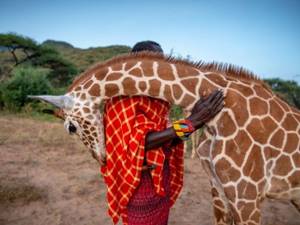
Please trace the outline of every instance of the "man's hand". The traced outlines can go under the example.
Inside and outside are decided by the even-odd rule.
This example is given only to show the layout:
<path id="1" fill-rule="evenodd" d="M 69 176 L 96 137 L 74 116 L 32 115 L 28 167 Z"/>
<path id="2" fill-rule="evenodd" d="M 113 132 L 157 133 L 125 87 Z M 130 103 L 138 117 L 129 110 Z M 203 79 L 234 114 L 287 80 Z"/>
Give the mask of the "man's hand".
<path id="1" fill-rule="evenodd" d="M 215 91 L 206 98 L 201 99 L 197 102 L 192 110 L 192 114 L 188 118 L 192 123 L 195 129 L 198 129 L 211 119 L 223 108 L 224 104 L 223 99 L 224 101 L 224 96 L 222 91 Z M 177 144 L 180 140 L 172 126 L 162 131 L 152 132 L 147 134 L 145 142 L 145 147 L 146 151 L 157 148 L 161 146 L 166 143 L 173 142 L 173 144 Z"/>
<path id="2" fill-rule="evenodd" d="M 224 96 L 223 91 L 219 90 L 215 90 L 215 91 L 211 93 L 208 97 L 204 98 L 202 98 L 196 102 L 191 112 L 191 115 L 186 119 L 188 119 L 192 122 L 193 126 L 197 129 L 204 125 L 204 123 L 208 122 L 211 119 L 223 108 L 224 104 Z"/>

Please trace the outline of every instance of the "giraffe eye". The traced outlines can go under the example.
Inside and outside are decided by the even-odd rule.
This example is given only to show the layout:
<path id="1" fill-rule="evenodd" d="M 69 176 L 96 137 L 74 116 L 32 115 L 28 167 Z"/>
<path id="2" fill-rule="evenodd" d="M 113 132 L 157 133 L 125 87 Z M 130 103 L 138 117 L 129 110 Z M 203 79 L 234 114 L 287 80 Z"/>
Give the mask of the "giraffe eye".
<path id="1" fill-rule="evenodd" d="M 68 128 L 70 134 L 72 134 L 76 133 L 77 128 L 76 128 L 74 124 L 70 122 Z"/>

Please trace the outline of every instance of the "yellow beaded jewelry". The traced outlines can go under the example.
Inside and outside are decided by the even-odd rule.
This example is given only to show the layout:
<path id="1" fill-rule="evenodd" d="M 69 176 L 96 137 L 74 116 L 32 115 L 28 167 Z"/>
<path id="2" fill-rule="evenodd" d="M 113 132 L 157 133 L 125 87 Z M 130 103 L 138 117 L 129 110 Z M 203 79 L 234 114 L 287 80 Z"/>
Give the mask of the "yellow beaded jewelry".
<path id="1" fill-rule="evenodd" d="M 193 132 L 195 131 L 195 127 L 194 129 L 193 125 L 190 120 L 184 119 L 182 120 L 180 120 L 173 122 L 173 128 L 175 131 L 177 136 L 182 140 L 187 140 L 192 133 Z"/>

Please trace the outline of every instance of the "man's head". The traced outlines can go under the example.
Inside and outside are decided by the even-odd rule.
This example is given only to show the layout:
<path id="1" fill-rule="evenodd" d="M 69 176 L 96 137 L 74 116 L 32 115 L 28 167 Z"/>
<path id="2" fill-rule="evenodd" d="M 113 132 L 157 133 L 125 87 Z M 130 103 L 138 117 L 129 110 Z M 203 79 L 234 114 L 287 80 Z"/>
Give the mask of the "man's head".
<path id="1" fill-rule="evenodd" d="M 157 42 L 151 41 L 147 40 L 149 41 L 143 41 L 136 43 L 133 47 L 131 52 L 132 52 L 149 51 L 163 53 L 163 51 L 161 47 Z"/>

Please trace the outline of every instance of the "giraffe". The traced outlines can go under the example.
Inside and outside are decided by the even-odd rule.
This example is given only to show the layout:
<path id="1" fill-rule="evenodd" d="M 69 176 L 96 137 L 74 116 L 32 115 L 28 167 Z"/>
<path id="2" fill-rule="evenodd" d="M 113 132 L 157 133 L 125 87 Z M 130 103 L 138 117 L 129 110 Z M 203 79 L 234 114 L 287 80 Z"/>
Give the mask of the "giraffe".
<path id="1" fill-rule="evenodd" d="M 189 111 L 198 99 L 216 89 L 222 89 L 226 95 L 225 105 L 219 114 L 206 125 L 197 150 L 202 165 L 210 180 L 215 220 L 215 224 L 238 224 L 257 225 L 261 223 L 261 215 L 260 204 L 265 198 L 288 199 L 299 209 L 300 187 L 300 112 L 286 103 L 274 94 L 266 84 L 251 73 L 241 68 L 226 64 L 208 63 L 195 63 L 149 52 L 144 52 L 120 56 L 94 66 L 79 76 L 70 87 L 64 96 L 34 96 L 61 108 L 65 119 L 64 125 L 69 133 L 76 133 L 97 159 L 110 156 L 105 154 L 102 117 L 98 107 L 102 102 L 116 96 L 126 96 L 143 95 L 161 99 L 180 106 L 185 110 Z"/>

